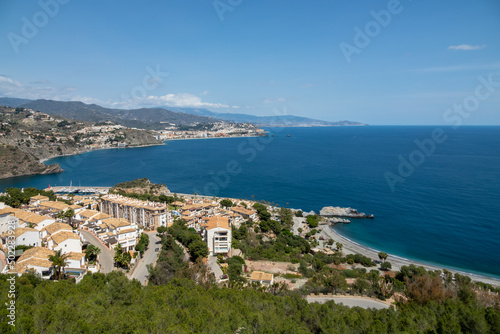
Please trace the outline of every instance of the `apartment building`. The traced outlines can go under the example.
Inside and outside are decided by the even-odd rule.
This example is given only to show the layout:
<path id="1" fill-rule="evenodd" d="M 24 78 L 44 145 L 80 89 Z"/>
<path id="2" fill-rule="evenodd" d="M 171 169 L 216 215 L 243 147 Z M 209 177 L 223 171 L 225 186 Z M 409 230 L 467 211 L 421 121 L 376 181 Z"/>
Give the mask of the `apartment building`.
<path id="1" fill-rule="evenodd" d="M 203 219 L 205 221 L 202 225 L 202 230 L 204 239 L 207 243 L 208 248 L 211 255 L 224 254 L 228 254 L 231 249 L 232 233 L 230 225 L 227 217 L 219 216 L 214 216 Z"/>
<path id="2" fill-rule="evenodd" d="M 101 197 L 99 206 L 101 211 L 116 218 L 124 218 L 133 224 L 152 229 L 161 226 L 166 226 L 171 219 L 171 216 L 166 205 L 161 203 L 143 201 L 114 194 L 108 194 L 108 195 Z"/>

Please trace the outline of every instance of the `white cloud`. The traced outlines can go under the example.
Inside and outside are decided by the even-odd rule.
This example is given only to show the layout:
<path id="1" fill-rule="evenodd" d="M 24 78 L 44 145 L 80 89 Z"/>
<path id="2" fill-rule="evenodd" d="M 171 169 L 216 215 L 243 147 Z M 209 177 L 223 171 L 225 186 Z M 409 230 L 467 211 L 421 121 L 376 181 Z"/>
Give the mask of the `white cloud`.
<path id="1" fill-rule="evenodd" d="M 189 93 L 167 94 L 162 96 L 132 97 L 129 95 L 122 95 L 121 99 L 111 100 L 113 99 L 103 100 L 97 99 L 92 97 L 77 95 L 79 88 L 70 86 L 59 88 L 51 86 L 47 80 L 33 81 L 27 85 L 12 79 L 5 75 L 0 75 L 0 96 L 34 99 L 49 99 L 63 101 L 80 101 L 89 104 L 97 104 L 105 107 L 130 109 L 135 108 L 164 106 L 171 107 L 217 108 L 231 108 L 236 109 L 240 106 L 230 106 L 225 104 L 219 103 L 204 102 L 200 97 Z M 200 94 L 206 95 L 210 92 L 206 91 Z"/>
<path id="2" fill-rule="evenodd" d="M 286 98 L 280 97 L 278 98 L 273 99 L 271 98 L 267 98 L 263 100 L 264 105 L 265 104 L 276 103 L 282 103 L 286 101 Z"/>
<path id="3" fill-rule="evenodd" d="M 459 45 L 452 45 L 448 47 L 448 50 L 463 51 L 467 51 L 484 49 L 487 46 L 485 45 L 476 45 L 463 44 Z"/>
<path id="4" fill-rule="evenodd" d="M 181 93 L 177 94 L 168 94 L 161 96 L 148 96 L 144 101 L 150 104 L 164 105 L 172 107 L 201 107 L 222 108 L 226 108 L 230 106 L 224 104 L 218 103 L 202 102 L 200 97 L 192 94 L 186 93 Z"/>

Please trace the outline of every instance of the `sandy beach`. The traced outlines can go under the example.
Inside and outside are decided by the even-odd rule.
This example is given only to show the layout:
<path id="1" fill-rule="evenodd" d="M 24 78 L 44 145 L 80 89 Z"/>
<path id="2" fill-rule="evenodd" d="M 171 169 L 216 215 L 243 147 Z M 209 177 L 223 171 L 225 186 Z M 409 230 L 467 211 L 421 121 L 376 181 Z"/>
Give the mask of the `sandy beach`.
<path id="1" fill-rule="evenodd" d="M 356 243 L 342 236 L 336 232 L 328 225 L 320 225 L 317 229 L 321 231 L 320 234 L 327 240 L 331 238 L 336 242 L 340 242 L 343 246 L 342 251 L 345 254 L 353 254 L 357 253 L 366 256 L 375 260 L 378 260 L 378 251 Z M 428 270 L 441 270 L 446 269 L 454 273 L 458 272 L 460 274 L 468 276 L 474 281 L 478 281 L 497 286 L 500 286 L 500 280 L 493 278 L 478 275 L 459 271 L 449 268 L 430 265 L 410 260 L 389 254 L 387 261 L 391 263 L 393 271 L 398 271 L 403 266 L 407 266 L 411 264 L 414 264 L 418 266 L 422 266 Z"/>

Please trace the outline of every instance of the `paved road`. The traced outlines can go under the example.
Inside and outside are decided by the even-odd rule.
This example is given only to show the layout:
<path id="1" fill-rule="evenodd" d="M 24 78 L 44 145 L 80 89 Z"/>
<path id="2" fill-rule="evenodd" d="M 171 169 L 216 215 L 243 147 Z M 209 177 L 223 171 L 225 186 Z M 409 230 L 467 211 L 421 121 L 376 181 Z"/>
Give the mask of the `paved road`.
<path id="1" fill-rule="evenodd" d="M 147 250 L 145 251 L 144 256 L 139 262 L 137 266 L 130 277 L 130 279 L 135 279 L 139 280 L 145 286 L 148 279 L 148 274 L 147 265 L 155 262 L 157 258 L 159 253 L 156 249 L 161 250 L 161 243 L 160 239 L 156 235 L 156 231 L 146 233 L 149 235 L 149 245 Z"/>
<path id="2" fill-rule="evenodd" d="M 99 255 L 99 259 L 101 267 L 100 273 L 107 273 L 111 272 L 114 268 L 113 252 L 105 247 L 97 238 L 88 231 L 80 230 L 81 233 L 85 239 L 93 245 L 98 247 L 101 249 L 101 253 Z"/>
<path id="3" fill-rule="evenodd" d="M 209 256 L 208 259 L 207 263 L 210 271 L 214 273 L 217 283 L 221 278 L 221 277 L 223 274 L 223 272 L 220 267 L 217 263 L 217 257 L 215 256 Z"/>
<path id="4" fill-rule="evenodd" d="M 352 307 L 356 306 L 361 307 L 366 309 L 370 308 L 381 309 L 385 309 L 391 307 L 388 304 L 370 299 L 366 298 L 358 297 L 307 297 L 307 302 L 313 302 L 324 303 L 331 300 L 335 300 L 335 303 L 342 304 L 346 306 Z"/>

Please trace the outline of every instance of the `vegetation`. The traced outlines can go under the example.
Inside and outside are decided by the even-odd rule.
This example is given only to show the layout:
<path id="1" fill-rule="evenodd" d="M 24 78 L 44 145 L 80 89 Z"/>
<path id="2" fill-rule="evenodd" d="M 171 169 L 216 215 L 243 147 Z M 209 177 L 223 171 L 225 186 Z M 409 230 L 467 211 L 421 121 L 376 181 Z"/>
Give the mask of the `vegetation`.
<path id="1" fill-rule="evenodd" d="M 6 195 L 0 197 L 0 202 L 3 202 L 8 205 L 12 207 L 17 208 L 22 205 L 29 204 L 30 198 L 34 196 L 41 195 L 49 197 L 49 200 L 54 201 L 56 200 L 56 195 L 51 191 L 46 191 L 37 189 L 35 188 L 29 187 L 24 189 L 24 191 L 18 188 L 9 188 L 5 189 Z"/>
<path id="2" fill-rule="evenodd" d="M 169 333 L 261 333 L 462 333 L 498 333 L 500 329 L 500 310 L 496 307 L 483 305 L 479 300 L 452 298 L 439 302 L 432 300 L 424 304 L 414 302 L 399 303 L 397 309 L 392 308 L 383 310 L 352 308 L 330 302 L 323 304 L 309 303 L 292 292 L 282 292 L 277 296 L 251 288 L 235 289 L 221 288 L 199 284 L 188 278 L 173 278 L 165 285 L 151 285 L 143 288 L 137 280 L 129 281 L 122 273 L 113 272 L 108 274 L 88 274 L 78 285 L 68 280 L 58 281 L 44 281 L 32 274 L 25 274 L 16 280 L 16 314 L 15 327 L 8 325 L 7 307 L 0 308 L 0 332 L 5 333 Z M 8 275 L 0 275 L 0 291 L 9 291 Z M 0 302 L 3 306 L 8 300 L 8 293 L 0 294 Z M 362 289 L 366 282 L 360 280 L 357 286 Z M 341 282 L 341 277 L 337 274 L 332 280 Z"/>
<path id="3" fill-rule="evenodd" d="M 63 269 L 67 264 L 67 259 L 68 255 L 66 254 L 62 254 L 62 250 L 57 250 L 54 255 L 50 255 L 49 257 L 49 261 L 51 261 L 54 269 L 53 278 L 56 279 L 61 279 L 65 278 L 65 273 L 64 275 Z"/>
<path id="4" fill-rule="evenodd" d="M 171 227 L 168 228 L 168 233 L 181 243 L 188 248 L 192 258 L 194 262 L 199 258 L 205 258 L 209 253 L 208 248 L 206 244 L 202 239 L 200 235 L 192 228 L 187 228 L 185 221 L 181 220 L 176 220 Z"/>
<path id="5" fill-rule="evenodd" d="M 224 199 L 220 201 L 221 208 L 222 207 L 229 208 L 234 206 L 234 204 L 231 200 L 227 199 Z"/>
<path id="6" fill-rule="evenodd" d="M 93 262 L 94 262 L 97 260 L 97 256 L 100 254 L 101 250 L 101 249 L 96 246 L 92 245 L 88 245 L 87 249 L 85 251 L 85 257 L 88 261 Z"/>
<path id="7" fill-rule="evenodd" d="M 114 258 L 115 264 L 119 267 L 126 268 L 128 267 L 130 263 L 132 258 L 129 252 L 124 252 L 120 244 L 117 244 L 114 250 L 115 250 L 115 254 Z"/>
<path id="8" fill-rule="evenodd" d="M 318 226 L 319 224 L 320 217 L 316 215 L 308 215 L 306 219 L 306 221 L 312 229 Z"/>
<path id="9" fill-rule="evenodd" d="M 136 245 L 135 248 L 136 251 L 140 253 L 141 257 L 142 257 L 149 244 L 149 237 L 147 234 L 143 233 L 142 233 L 139 239 L 139 241 Z"/>

